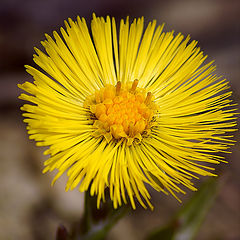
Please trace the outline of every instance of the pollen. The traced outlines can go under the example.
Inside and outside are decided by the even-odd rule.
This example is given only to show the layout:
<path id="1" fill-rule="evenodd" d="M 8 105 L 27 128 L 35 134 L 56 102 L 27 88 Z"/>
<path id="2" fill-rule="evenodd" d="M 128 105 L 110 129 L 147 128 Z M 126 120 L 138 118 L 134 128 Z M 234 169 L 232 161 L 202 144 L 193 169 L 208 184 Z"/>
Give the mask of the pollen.
<path id="1" fill-rule="evenodd" d="M 154 115 L 157 109 L 156 105 L 153 100 L 153 96 L 151 92 L 146 92 L 146 90 L 142 88 L 137 88 L 138 80 L 134 80 L 134 81 L 123 85 L 119 80 L 115 86 L 111 85 L 107 85 L 99 90 L 96 91 L 94 95 L 90 96 L 85 102 L 85 107 L 89 107 L 91 113 L 93 117 L 96 130 L 93 135 L 96 137 L 103 136 L 108 142 L 114 139 L 119 139 L 123 138 L 126 139 L 128 145 L 131 145 L 134 141 L 138 142 L 142 141 L 142 137 L 147 135 L 153 123 Z"/>

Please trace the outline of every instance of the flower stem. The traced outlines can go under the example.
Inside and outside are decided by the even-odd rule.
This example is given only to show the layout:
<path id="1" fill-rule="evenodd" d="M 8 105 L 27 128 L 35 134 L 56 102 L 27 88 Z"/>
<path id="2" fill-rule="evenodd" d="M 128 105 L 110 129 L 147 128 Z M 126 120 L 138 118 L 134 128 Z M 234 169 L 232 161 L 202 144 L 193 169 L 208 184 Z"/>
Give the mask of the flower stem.
<path id="1" fill-rule="evenodd" d="M 125 215 L 129 207 L 125 206 L 116 209 L 112 208 L 112 203 L 110 199 L 107 199 L 105 203 L 101 205 L 99 209 L 97 209 L 97 199 L 95 196 L 91 196 L 88 190 L 85 194 L 84 213 L 82 221 L 80 223 L 79 228 L 75 232 L 73 240 L 103 240 L 106 236 L 110 229 L 115 225 L 117 221 Z"/>

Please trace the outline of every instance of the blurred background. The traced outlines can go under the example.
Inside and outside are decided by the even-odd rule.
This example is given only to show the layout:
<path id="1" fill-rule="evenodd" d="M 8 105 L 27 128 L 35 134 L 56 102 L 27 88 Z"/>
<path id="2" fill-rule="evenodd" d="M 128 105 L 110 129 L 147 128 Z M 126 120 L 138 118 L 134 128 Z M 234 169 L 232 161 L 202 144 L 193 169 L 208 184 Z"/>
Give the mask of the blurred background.
<path id="1" fill-rule="evenodd" d="M 52 189 L 50 183 L 52 178 L 52 174 L 42 175 L 44 157 L 42 153 L 44 149 L 36 147 L 28 138 L 19 108 L 23 103 L 16 98 L 20 92 L 17 88 L 16 84 L 32 80 L 24 70 L 24 64 L 33 65 L 32 55 L 34 46 L 40 47 L 40 41 L 44 40 L 44 33 L 51 34 L 53 30 L 57 30 L 63 25 L 63 21 L 69 17 L 75 19 L 77 15 L 85 17 L 89 23 L 93 11 L 99 16 L 115 16 L 117 20 L 126 16 L 135 17 L 145 16 L 146 22 L 156 18 L 159 23 L 166 22 L 165 30 L 174 30 L 190 36 L 199 41 L 199 45 L 209 57 L 208 61 L 215 59 L 218 73 L 225 76 L 229 80 L 232 87 L 234 100 L 239 103 L 240 99 L 240 1 L 236 0 L 170 0 L 166 1 L 156 0 L 101 0 L 76 1 L 46 0 L 26 0 L 22 1 L 12 0 L 0 0 L 0 137 L 0 240 L 37 240 L 54 239 L 57 226 L 61 223 L 66 225 L 79 219 L 83 212 L 83 195 L 76 190 L 66 193 L 63 186 L 66 180 L 63 176 Z M 205 219 L 196 240 L 240 240 L 240 163 L 239 158 L 240 154 L 239 137 L 236 136 L 238 143 L 232 149 L 232 154 L 226 156 L 230 164 L 222 164 L 217 167 L 221 187 L 216 201 Z M 108 237 L 109 240 L 142 240 L 144 235 L 154 228 L 169 221 L 170 217 L 180 209 L 181 205 L 172 197 L 151 191 L 155 208 L 153 212 L 139 208 L 120 221 L 111 231 Z M 191 196 L 192 192 L 187 192 L 187 196 L 182 196 L 183 203 Z"/>

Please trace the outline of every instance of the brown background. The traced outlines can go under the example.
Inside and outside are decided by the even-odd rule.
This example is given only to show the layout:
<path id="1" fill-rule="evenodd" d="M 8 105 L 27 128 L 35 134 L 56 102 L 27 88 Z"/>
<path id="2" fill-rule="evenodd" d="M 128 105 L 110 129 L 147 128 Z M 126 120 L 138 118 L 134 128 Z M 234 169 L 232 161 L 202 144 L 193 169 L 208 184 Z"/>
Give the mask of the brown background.
<path id="1" fill-rule="evenodd" d="M 59 223 L 67 224 L 78 219 L 82 214 L 83 196 L 76 190 L 65 194 L 64 187 L 65 180 L 63 176 L 56 184 L 54 188 L 50 188 L 51 175 L 41 175 L 44 159 L 42 155 L 43 149 L 35 147 L 34 143 L 28 139 L 19 109 L 22 102 L 16 98 L 19 93 L 16 84 L 32 79 L 24 70 L 23 64 L 33 64 L 32 57 L 34 45 L 40 47 L 40 41 L 44 39 L 44 33 L 50 33 L 63 25 L 63 20 L 69 17 L 75 19 L 77 15 L 85 17 L 89 21 L 93 11 L 98 15 L 106 16 L 108 14 L 119 19 L 128 15 L 132 17 L 145 16 L 146 21 L 157 19 L 158 23 L 165 22 L 166 26 L 165 30 L 173 30 L 186 34 L 191 34 L 192 39 L 197 39 L 200 46 L 209 57 L 216 60 L 218 73 L 227 77 L 231 83 L 235 101 L 239 103 L 240 89 L 240 43 L 240 30 L 239 26 L 240 14 L 240 1 L 228 0 L 171 0 L 167 1 L 147 0 L 127 0 L 119 1 L 101 0 L 76 1 L 44 0 L 40 1 L 26 0 L 22 1 L 12 0 L 1 0 L 0 7 L 0 137 L 0 239 L 37 240 L 54 239 L 55 229 Z M 220 165 L 217 169 L 220 175 L 219 180 L 222 186 L 216 202 L 204 222 L 197 239 L 202 240 L 240 240 L 240 164 L 239 160 L 240 152 L 238 143 L 232 150 L 233 154 L 226 156 L 230 163 Z M 143 234 L 148 232 L 153 228 L 167 222 L 170 218 L 181 206 L 173 198 L 151 191 L 155 208 L 153 212 L 139 208 L 117 224 L 110 233 L 108 239 L 143 240 Z M 192 193 L 188 193 L 182 200 L 187 200 Z"/>

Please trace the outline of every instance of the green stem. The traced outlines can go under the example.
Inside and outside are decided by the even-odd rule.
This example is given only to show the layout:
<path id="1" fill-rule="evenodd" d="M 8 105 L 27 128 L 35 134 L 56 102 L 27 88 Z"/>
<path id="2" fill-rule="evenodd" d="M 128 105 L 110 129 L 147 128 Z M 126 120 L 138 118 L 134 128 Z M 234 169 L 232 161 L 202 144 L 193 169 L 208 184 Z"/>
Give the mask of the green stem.
<path id="1" fill-rule="evenodd" d="M 84 214 L 82 224 L 82 232 L 83 234 L 89 232 L 91 228 L 92 222 L 92 216 L 91 201 L 91 197 L 88 191 L 86 193 L 85 191 L 84 202 Z"/>
<path id="2" fill-rule="evenodd" d="M 127 213 L 128 207 L 124 206 L 117 209 L 112 208 L 112 201 L 109 199 L 97 209 L 97 197 L 91 195 L 88 190 L 85 194 L 84 213 L 83 218 L 80 224 L 79 229 L 76 230 L 73 239 L 76 240 L 104 240 L 106 236 L 109 231 L 117 222 L 120 219 Z"/>

